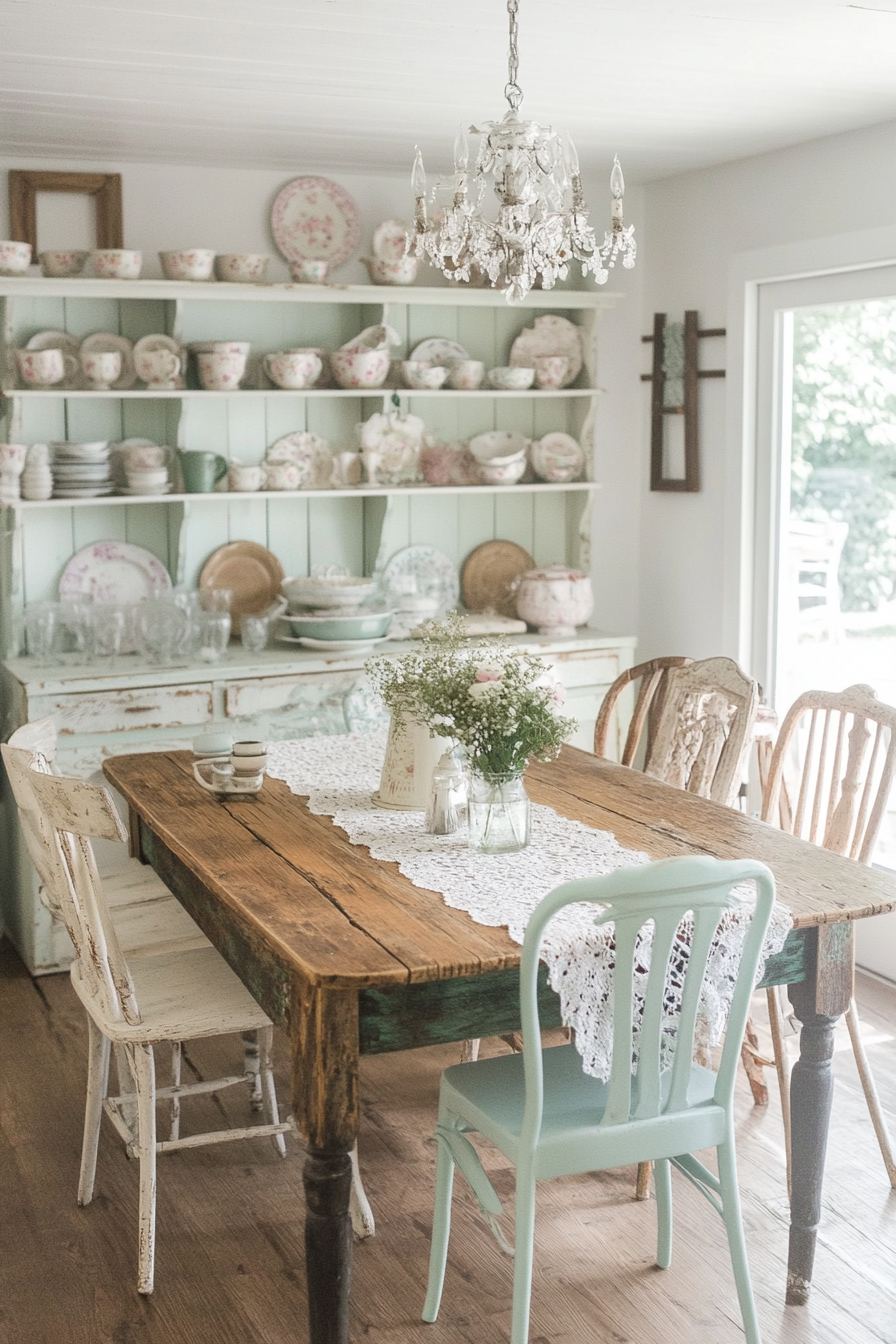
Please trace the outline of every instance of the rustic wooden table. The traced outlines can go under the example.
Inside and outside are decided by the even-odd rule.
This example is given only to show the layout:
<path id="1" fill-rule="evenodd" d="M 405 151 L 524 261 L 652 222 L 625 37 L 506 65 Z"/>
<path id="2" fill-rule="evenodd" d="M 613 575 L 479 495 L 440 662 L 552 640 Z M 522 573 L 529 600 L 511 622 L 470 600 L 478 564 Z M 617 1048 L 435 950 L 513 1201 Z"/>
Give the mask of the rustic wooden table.
<path id="1" fill-rule="evenodd" d="M 219 801 L 195 786 L 187 752 L 116 757 L 105 763 L 106 774 L 131 805 L 133 848 L 168 884 L 275 1022 L 285 1026 L 293 1049 L 293 1112 L 309 1147 L 303 1173 L 307 1204 L 305 1227 L 311 1344 L 347 1344 L 352 1245 L 349 1218 L 350 1158 L 359 1123 L 358 1056 L 517 1030 L 519 948 L 503 929 L 485 928 L 402 877 L 395 865 L 378 862 L 278 781 L 269 780 L 256 800 Z M 791 837 L 752 819 L 575 749 L 565 748 L 559 762 L 531 767 L 526 780 L 532 798 L 597 828 L 613 831 L 621 844 L 660 857 L 699 852 L 724 858 L 759 857 L 775 871 L 779 898 L 793 911 L 795 926 L 781 954 L 767 964 L 764 984 L 785 984 L 802 1027 L 801 1052 L 792 1080 L 793 1168 L 787 1302 L 805 1303 L 811 1279 L 832 1089 L 831 1060 L 835 1022 L 849 1002 L 852 980 L 851 921 L 896 907 L 896 878 Z M 543 984 L 544 1025 L 559 1024 L 556 996 Z"/>

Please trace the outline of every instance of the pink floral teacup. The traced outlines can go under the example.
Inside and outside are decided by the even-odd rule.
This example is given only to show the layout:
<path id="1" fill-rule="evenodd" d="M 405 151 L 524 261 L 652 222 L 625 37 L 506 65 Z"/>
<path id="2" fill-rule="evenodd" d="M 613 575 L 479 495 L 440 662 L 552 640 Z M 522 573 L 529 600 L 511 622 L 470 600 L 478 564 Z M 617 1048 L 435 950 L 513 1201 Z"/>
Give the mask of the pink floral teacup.
<path id="1" fill-rule="evenodd" d="M 96 249 L 91 254 L 94 272 L 97 278 L 128 280 L 138 278 L 142 267 L 142 252 L 123 249 Z"/>
<path id="2" fill-rule="evenodd" d="M 265 468 L 265 487 L 269 490 L 295 490 L 299 488 L 301 480 L 301 473 L 298 465 L 292 462 L 283 462 L 281 463 L 266 463 Z"/>
<path id="3" fill-rule="evenodd" d="M 122 369 L 122 357 L 120 351 L 105 351 L 82 352 L 80 356 L 81 369 L 91 389 L 97 391 L 107 391 L 120 378 Z"/>
<path id="4" fill-rule="evenodd" d="M 233 462 L 230 466 L 228 472 L 228 482 L 230 490 L 236 492 L 255 492 L 264 486 L 266 478 L 266 471 L 265 467 Z"/>
<path id="5" fill-rule="evenodd" d="M 448 385 L 455 390 L 475 390 L 480 387 L 485 376 L 485 364 L 481 361 L 470 359 L 457 359 L 450 362 L 448 378 Z"/>
<path id="6" fill-rule="evenodd" d="M 215 258 L 215 273 L 220 281 L 240 283 L 264 283 L 267 266 L 270 258 L 267 254 L 233 253 L 229 254 L 217 254 Z"/>
<path id="7" fill-rule="evenodd" d="M 123 452 L 126 470 L 133 471 L 158 469 L 166 466 L 168 459 L 168 449 L 164 446 L 152 444 L 140 444 L 126 447 Z"/>
<path id="8" fill-rule="evenodd" d="M 194 248 L 181 251 L 161 251 L 159 255 L 164 277 L 169 280 L 182 281 L 204 281 L 212 278 L 215 254 L 211 249 Z"/>
<path id="9" fill-rule="evenodd" d="M 31 262 L 32 248 L 29 243 L 11 240 L 2 240 L 0 244 L 0 275 L 6 276 L 25 275 Z"/>
<path id="10" fill-rule="evenodd" d="M 287 350 L 266 355 L 263 361 L 264 369 L 275 384 L 282 389 L 300 390 L 313 386 L 321 374 L 322 362 L 319 356 L 313 351 Z"/>
<path id="11" fill-rule="evenodd" d="M 559 390 L 563 385 L 569 369 L 569 359 L 564 356 L 540 356 L 533 359 L 533 363 L 535 371 L 535 382 L 537 387 L 544 390 Z"/>
<path id="12" fill-rule="evenodd" d="M 87 251 L 66 250 L 52 250 L 39 253 L 38 257 L 43 275 L 47 277 L 66 277 L 79 276 L 82 272 L 89 254 Z"/>
<path id="13" fill-rule="evenodd" d="M 347 389 L 367 387 L 375 388 L 382 386 L 389 372 L 391 360 L 388 348 L 353 351 L 349 350 L 336 350 L 330 357 L 333 374 L 339 386 Z"/>
<path id="14" fill-rule="evenodd" d="M 293 280 L 300 283 L 324 283 L 328 274 L 329 262 L 325 260 L 307 258 L 299 261 L 291 266 L 291 275 Z"/>
<path id="15" fill-rule="evenodd" d="M 135 356 L 135 364 L 138 375 L 149 387 L 157 390 L 174 389 L 177 385 L 177 379 L 181 371 L 181 359 L 169 349 L 163 347 L 158 349 L 142 350 Z"/>
<path id="16" fill-rule="evenodd" d="M 14 352 L 20 378 L 28 387 L 48 387 L 60 383 L 67 377 L 74 377 L 78 371 L 78 363 L 75 358 L 59 349 L 53 348 L 42 350 L 19 349 Z"/>
<path id="17" fill-rule="evenodd" d="M 19 476 L 24 469 L 27 453 L 27 446 L 23 445 L 5 443 L 0 445 L 0 470 L 5 474 Z"/>
<path id="18" fill-rule="evenodd" d="M 216 351 L 202 352 L 197 355 L 200 383 L 205 390 L 227 391 L 236 390 L 245 372 L 246 357 L 243 353 Z"/>

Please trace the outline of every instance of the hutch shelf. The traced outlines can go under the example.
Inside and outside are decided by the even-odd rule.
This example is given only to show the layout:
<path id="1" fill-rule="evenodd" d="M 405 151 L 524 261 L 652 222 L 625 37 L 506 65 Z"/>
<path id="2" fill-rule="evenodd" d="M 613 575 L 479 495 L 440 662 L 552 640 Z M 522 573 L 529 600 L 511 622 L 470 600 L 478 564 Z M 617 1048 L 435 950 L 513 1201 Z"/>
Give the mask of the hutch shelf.
<path id="1" fill-rule="evenodd" d="M 558 428 L 574 435 L 586 449 L 585 479 L 568 485 L 364 488 L 288 492 L 224 493 L 23 502 L 3 508 L 0 541 L 0 645 L 6 660 L 0 671 L 4 738 L 22 723 L 51 713 L 59 723 L 62 767 L 87 775 L 98 769 L 105 755 L 187 744 L 199 726 L 227 720 L 238 732 L 269 737 L 343 731 L 370 721 L 361 660 L 282 647 L 249 657 L 237 645 L 215 666 L 153 667 L 128 654 L 114 667 L 38 666 L 24 655 L 22 615 L 26 602 L 55 598 L 61 569 L 77 549 L 108 538 L 144 545 L 165 564 L 174 583 L 193 587 L 208 556 L 228 540 L 253 540 L 274 551 L 288 575 L 306 574 L 317 564 L 343 564 L 351 573 L 377 574 L 395 552 L 412 543 L 436 546 L 459 566 L 476 546 L 491 539 L 515 540 L 540 563 L 587 561 L 593 478 L 593 424 L 598 390 L 594 338 L 599 313 L 615 296 L 594 291 L 533 292 L 512 308 L 496 291 L 460 288 L 230 284 L 0 277 L 0 438 L 18 443 L 145 437 L 178 449 L 211 449 L 231 460 L 256 464 L 275 440 L 294 430 L 311 429 L 339 448 L 353 447 L 357 423 L 398 402 L 448 442 L 491 429 L 516 429 L 533 438 Z M 334 349 L 370 325 L 386 322 L 398 333 L 403 355 L 428 336 L 450 337 L 489 367 L 506 364 L 513 339 L 542 312 L 559 313 L 582 327 L 584 364 L 575 385 L 557 392 L 280 390 L 268 384 L 261 360 L 270 351 L 301 345 Z M 213 339 L 250 340 L 252 351 L 243 388 L 231 393 L 201 391 L 189 366 L 184 390 L 71 391 L 22 389 L 18 384 L 13 351 L 47 329 L 82 337 L 102 330 L 130 337 L 166 332 L 182 343 Z M 69 958 L 64 938 L 37 900 L 35 877 L 22 853 L 8 788 L 0 819 L 6 928 L 33 974 L 60 969 Z M 534 635 L 517 639 L 536 647 L 563 672 L 580 725 L 579 744 L 587 745 L 606 686 L 633 660 L 633 639 L 582 629 L 575 640 L 552 645 Z"/>

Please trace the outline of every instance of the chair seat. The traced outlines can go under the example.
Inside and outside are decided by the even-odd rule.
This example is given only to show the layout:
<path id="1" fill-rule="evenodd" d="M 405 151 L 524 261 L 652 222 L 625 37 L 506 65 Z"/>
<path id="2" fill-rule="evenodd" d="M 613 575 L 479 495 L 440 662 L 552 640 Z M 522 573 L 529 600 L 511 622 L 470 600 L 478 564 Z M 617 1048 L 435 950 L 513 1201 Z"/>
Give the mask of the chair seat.
<path id="1" fill-rule="evenodd" d="M 137 955 L 127 958 L 141 1017 L 137 1026 L 98 1019 L 95 1000 L 84 983 L 79 961 L 72 964 L 71 977 L 76 993 L 102 1032 L 112 1041 L 147 1042 L 166 1040 L 177 1041 L 271 1027 L 271 1021 L 217 951 L 210 947 L 152 955 Z"/>
<path id="2" fill-rule="evenodd" d="M 608 1085 L 583 1072 L 581 1057 L 573 1044 L 543 1050 L 544 1108 L 537 1155 L 536 1180 L 582 1170 L 582 1145 L 594 1150 L 593 1170 L 639 1161 L 650 1144 L 647 1127 L 655 1131 L 656 1157 L 671 1157 L 718 1143 L 724 1132 L 724 1110 L 713 1102 L 716 1074 L 693 1064 L 689 1085 L 690 1113 L 597 1129 L 606 1105 Z M 509 1157 L 516 1161 L 525 1104 L 524 1056 L 516 1053 L 449 1067 L 443 1073 L 439 1113 L 452 1113 L 490 1140 Z M 629 1153 L 633 1129 L 637 1130 L 637 1152 Z M 695 1123 L 701 1131 L 700 1141 L 695 1143 Z"/>

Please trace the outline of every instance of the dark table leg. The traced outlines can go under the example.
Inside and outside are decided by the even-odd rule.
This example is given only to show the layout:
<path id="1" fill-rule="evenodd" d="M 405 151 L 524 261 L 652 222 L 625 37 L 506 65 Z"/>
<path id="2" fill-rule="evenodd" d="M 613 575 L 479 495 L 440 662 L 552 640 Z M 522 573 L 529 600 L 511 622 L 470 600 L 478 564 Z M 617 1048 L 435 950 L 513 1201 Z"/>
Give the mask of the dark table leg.
<path id="1" fill-rule="evenodd" d="M 305 1235 L 310 1344 L 348 1344 L 352 1251 L 352 1234 L 349 1213 L 351 1182 L 351 1150 L 356 1140 L 358 1125 L 358 1002 L 356 993 L 311 987 L 299 982 L 294 987 L 290 1013 L 289 1032 L 293 1048 L 292 1094 L 295 1118 L 309 1146 L 302 1175 L 306 1198 Z"/>
<path id="2" fill-rule="evenodd" d="M 800 1054 L 791 1077 L 792 1157 L 791 1217 L 786 1300 L 789 1305 L 804 1305 L 808 1300 L 821 1207 L 821 1196 L 829 1121 L 833 1091 L 832 1057 L 836 1022 L 849 1005 L 853 981 L 852 924 L 841 923 L 819 927 L 814 969 L 803 982 L 788 986 L 789 997 L 801 1025 Z"/>

